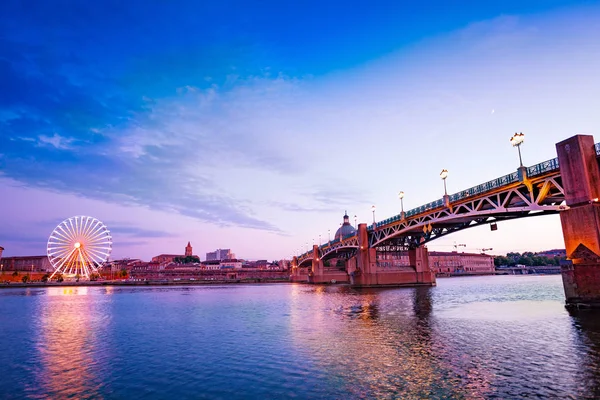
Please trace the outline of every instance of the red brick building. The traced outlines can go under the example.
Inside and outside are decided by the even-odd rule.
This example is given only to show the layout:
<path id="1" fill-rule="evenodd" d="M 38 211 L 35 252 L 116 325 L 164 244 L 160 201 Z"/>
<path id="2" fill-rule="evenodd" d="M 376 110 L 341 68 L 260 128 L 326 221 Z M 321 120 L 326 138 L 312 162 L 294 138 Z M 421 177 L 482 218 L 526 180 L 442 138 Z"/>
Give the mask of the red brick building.
<path id="1" fill-rule="evenodd" d="M 437 276 L 495 274 L 494 257 L 489 255 L 476 253 L 440 252 L 432 251 L 429 254 L 429 265 L 431 269 L 435 271 Z M 390 253 L 378 255 L 378 262 L 380 266 L 387 267 L 409 266 L 408 254 L 405 251 L 400 253 Z"/>
<path id="2" fill-rule="evenodd" d="M 184 254 L 161 254 L 156 256 L 151 259 L 152 263 L 157 263 L 163 265 L 170 264 L 168 263 L 173 263 L 176 258 L 182 258 L 189 257 L 193 256 L 193 250 L 190 242 L 186 245 Z"/>
<path id="3" fill-rule="evenodd" d="M 30 256 L 8 257 L 1 258 L 0 261 L 1 269 L 5 271 L 31 271 L 29 272 L 41 271 L 39 272 L 45 271 L 49 272 L 54 270 L 48 259 L 48 257 L 44 255 L 45 256 Z"/>
<path id="4" fill-rule="evenodd" d="M 430 268 L 434 269 L 437 275 L 444 275 L 495 274 L 495 269 L 494 260 L 493 256 L 484 254 L 474 253 L 442 252 L 429 252 L 429 260 Z"/>

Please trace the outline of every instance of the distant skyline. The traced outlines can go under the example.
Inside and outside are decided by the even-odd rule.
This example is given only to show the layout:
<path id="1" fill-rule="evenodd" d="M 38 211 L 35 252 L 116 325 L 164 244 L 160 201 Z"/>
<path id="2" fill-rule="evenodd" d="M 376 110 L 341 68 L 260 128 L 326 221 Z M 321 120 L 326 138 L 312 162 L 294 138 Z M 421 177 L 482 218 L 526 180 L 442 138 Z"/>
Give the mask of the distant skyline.
<path id="1" fill-rule="evenodd" d="M 58 223 L 73 215 L 91 215 L 103 221 L 114 235 L 113 257 L 149 258 L 160 253 L 182 253 L 189 240 L 197 254 L 230 247 L 240 259 L 282 259 L 336 232 L 346 209 L 352 221 L 372 223 L 371 205 L 375 204 L 377 221 L 400 213 L 399 190 L 405 191 L 405 211 L 443 196 L 439 170 L 448 169 L 448 193 L 456 192 L 517 170 L 519 157 L 508 141 L 514 132 L 526 133 L 522 159 L 527 166 L 556 157 L 554 143 L 578 133 L 592 134 L 600 143 L 600 120 L 597 97 L 600 92 L 600 4 L 584 1 L 563 1 L 445 2 L 310 2 L 297 6 L 268 1 L 257 4 L 236 1 L 216 2 L 26 2 L 10 0 L 0 3 L 0 242 L 5 256 L 45 254 L 46 239 Z M 429 243 L 431 250 L 449 251 L 455 243 L 466 244 L 466 251 L 493 247 L 492 254 L 564 248 L 558 215 L 499 223 L 496 233 L 483 226 L 457 233 Z"/>

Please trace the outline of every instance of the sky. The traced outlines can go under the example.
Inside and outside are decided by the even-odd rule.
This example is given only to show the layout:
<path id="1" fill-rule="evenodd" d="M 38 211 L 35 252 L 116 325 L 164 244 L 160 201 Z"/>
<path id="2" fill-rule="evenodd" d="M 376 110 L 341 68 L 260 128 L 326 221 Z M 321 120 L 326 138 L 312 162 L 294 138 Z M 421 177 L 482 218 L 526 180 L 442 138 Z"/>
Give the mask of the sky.
<path id="1" fill-rule="evenodd" d="M 595 134 L 600 142 L 600 3 L 587 1 L 399 1 L 306 1 L 294 4 L 276 1 L 22 1 L 4 0 L 0 5 L 0 238 L 5 256 L 45 254 L 47 238 L 60 221 L 75 215 L 90 215 L 104 222 L 113 235 L 113 258 L 149 258 L 160 253 L 182 254 L 188 240 L 201 258 L 218 248 L 230 248 L 240 259 L 285 259 L 334 234 L 347 210 L 352 222 L 372 222 L 371 206 L 375 204 L 377 221 L 400 213 L 398 191 L 405 191 L 405 211 L 437 199 L 444 194 L 438 171 L 449 169 L 448 190 L 451 194 L 517 170 L 519 157 L 508 141 L 514 132 L 524 132 L 523 161 L 529 166 L 556 156 L 555 143 L 576 134 Z M 494 254 L 564 248 L 558 215 L 500 223 L 494 233 L 484 226 L 459 232 L 429 243 L 430 250 L 451 250 L 455 244 L 465 244 L 466 252 L 491 247 Z"/>

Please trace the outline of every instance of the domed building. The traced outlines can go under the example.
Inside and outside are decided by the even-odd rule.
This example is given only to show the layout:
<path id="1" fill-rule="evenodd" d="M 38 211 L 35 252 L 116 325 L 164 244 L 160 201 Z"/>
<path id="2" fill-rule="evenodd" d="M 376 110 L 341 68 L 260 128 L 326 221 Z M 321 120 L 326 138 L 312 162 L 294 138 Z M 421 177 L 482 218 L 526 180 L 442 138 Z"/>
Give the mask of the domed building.
<path id="1" fill-rule="evenodd" d="M 349 217 L 345 211 L 345 214 L 343 218 L 343 223 L 341 227 L 336 232 L 334 237 L 335 239 L 339 239 L 344 237 L 348 235 L 354 234 L 356 233 L 356 229 L 351 225 L 349 221 Z"/>

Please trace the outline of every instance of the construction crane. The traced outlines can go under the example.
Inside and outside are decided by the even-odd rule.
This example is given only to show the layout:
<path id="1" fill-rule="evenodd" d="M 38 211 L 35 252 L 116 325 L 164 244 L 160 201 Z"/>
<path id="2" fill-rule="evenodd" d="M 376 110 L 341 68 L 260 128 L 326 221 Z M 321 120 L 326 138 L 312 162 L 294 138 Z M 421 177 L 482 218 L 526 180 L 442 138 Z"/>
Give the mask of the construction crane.
<path id="1" fill-rule="evenodd" d="M 459 246 L 460 247 L 466 248 L 466 244 L 458 244 L 455 242 L 454 241 L 453 248 L 454 246 L 454 251 L 457 251 Z"/>

